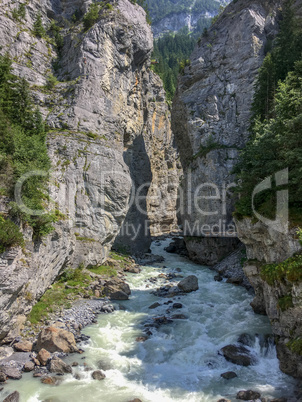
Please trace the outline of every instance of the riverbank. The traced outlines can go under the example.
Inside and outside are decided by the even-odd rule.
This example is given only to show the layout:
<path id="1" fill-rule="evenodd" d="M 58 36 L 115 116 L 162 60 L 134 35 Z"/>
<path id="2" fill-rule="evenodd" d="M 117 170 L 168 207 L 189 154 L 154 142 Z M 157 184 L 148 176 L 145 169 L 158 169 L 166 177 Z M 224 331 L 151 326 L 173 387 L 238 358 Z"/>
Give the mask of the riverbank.
<path id="1" fill-rule="evenodd" d="M 97 319 L 98 323 L 88 326 L 82 330 L 82 335 L 91 337 L 78 345 L 86 352 L 82 354 L 77 353 L 64 357 L 64 362 L 72 368 L 72 372 L 60 378 L 60 386 L 42 384 L 41 379 L 33 378 L 32 374 L 25 373 L 23 378 L 18 383 L 18 389 L 22 396 L 20 402 L 37 402 L 49 399 L 57 402 L 72 400 L 77 402 L 86 401 L 89 394 L 89 402 L 102 400 L 113 402 L 127 402 L 136 398 L 144 402 L 172 402 L 187 400 L 191 402 L 217 402 L 221 397 L 235 401 L 238 393 L 243 390 L 253 390 L 269 401 L 286 396 L 289 401 L 298 401 L 290 397 L 294 393 L 295 381 L 289 377 L 280 372 L 274 346 L 270 341 L 270 325 L 267 317 L 255 315 L 250 306 L 252 296 L 243 288 L 224 281 L 218 282 L 214 280 L 216 273 L 205 267 L 197 265 L 182 257 L 163 251 L 169 245 L 170 239 L 153 243 L 151 252 L 162 256 L 166 261 L 149 266 L 144 266 L 138 274 L 125 274 L 131 289 L 129 300 L 119 301 L 113 314 L 103 314 Z M 246 348 L 254 361 L 250 366 L 240 365 L 226 359 L 222 352 L 229 345 Z M 181 281 L 191 276 L 197 277 L 198 289 L 188 293 L 181 291 L 167 297 L 157 296 L 156 292 L 162 288 L 175 288 Z M 96 371 L 101 371 L 106 377 L 96 381 L 91 375 Z M 237 377 L 226 379 L 220 375 L 231 372 L 235 373 Z M 14 382 L 7 385 L 6 392 L 13 391 Z M 248 335 L 242 338 L 243 333 Z"/>

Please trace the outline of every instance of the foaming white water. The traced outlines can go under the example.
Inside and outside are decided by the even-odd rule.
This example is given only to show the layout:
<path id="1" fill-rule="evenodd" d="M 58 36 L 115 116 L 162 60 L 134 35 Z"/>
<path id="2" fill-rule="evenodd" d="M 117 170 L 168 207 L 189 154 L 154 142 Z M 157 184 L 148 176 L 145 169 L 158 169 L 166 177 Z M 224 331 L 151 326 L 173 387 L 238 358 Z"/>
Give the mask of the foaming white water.
<path id="1" fill-rule="evenodd" d="M 192 402 L 216 402 L 221 396 L 234 400 L 237 392 L 242 389 L 252 389 L 259 390 L 263 396 L 271 397 L 286 396 L 290 394 L 295 381 L 280 372 L 275 349 L 266 336 L 271 330 L 267 317 L 255 315 L 249 304 L 253 298 L 244 289 L 225 283 L 218 283 L 213 280 L 214 273 L 208 269 L 194 264 L 176 255 L 167 254 L 163 249 L 170 241 L 165 241 L 159 246 L 153 244 L 153 253 L 165 255 L 166 261 L 156 267 L 144 267 L 140 275 L 129 274 L 128 278 L 132 291 L 130 300 L 122 303 L 127 311 L 120 310 L 108 315 L 100 315 L 98 324 L 85 329 L 85 333 L 91 336 L 89 344 L 85 346 L 85 360 L 80 356 L 69 356 L 68 361 L 78 361 L 80 365 L 73 370 L 78 375 L 78 379 L 71 375 L 65 376 L 62 384 L 57 387 L 43 385 L 29 374 L 17 383 L 11 383 L 6 389 L 16 390 L 16 385 L 21 395 L 21 402 L 61 402 L 65 401 L 82 402 L 126 402 L 138 397 L 144 402 L 177 402 L 186 400 Z M 194 274 L 199 278 L 199 291 L 170 299 L 183 305 L 183 309 L 173 310 L 170 304 L 165 304 L 169 299 L 161 299 L 149 293 L 152 289 L 158 287 L 161 283 L 153 284 L 147 280 L 164 272 L 176 272 L 176 268 L 180 268 L 183 276 Z M 256 364 L 249 367 L 237 366 L 225 360 L 218 352 L 223 346 L 236 342 L 241 333 L 249 333 L 255 341 L 249 349 L 256 359 Z M 174 321 L 157 329 L 152 328 L 153 335 L 144 343 L 136 343 L 136 338 L 143 335 L 144 324 L 150 317 L 169 316 L 173 314 L 183 314 L 189 318 Z M 106 380 L 99 382 L 91 379 L 91 371 L 86 371 L 83 362 L 91 369 L 105 368 Z M 239 377 L 228 381 L 220 377 L 225 371 L 235 371 Z M 156 301 L 162 305 L 153 310 L 147 308 Z"/>

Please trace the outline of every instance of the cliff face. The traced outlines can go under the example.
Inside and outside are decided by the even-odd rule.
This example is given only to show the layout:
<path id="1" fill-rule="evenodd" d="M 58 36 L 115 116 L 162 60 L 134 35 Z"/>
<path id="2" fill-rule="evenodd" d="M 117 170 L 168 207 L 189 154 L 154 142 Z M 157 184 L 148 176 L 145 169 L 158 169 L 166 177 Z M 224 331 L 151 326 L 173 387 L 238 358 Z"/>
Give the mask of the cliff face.
<path id="1" fill-rule="evenodd" d="M 184 169 L 184 175 L 182 188 L 183 200 L 182 221 L 186 230 L 188 250 L 193 258 L 201 263 L 215 263 L 217 254 L 224 249 L 223 253 L 232 251 L 237 242 L 232 235 L 236 232 L 232 220 L 232 213 L 234 209 L 234 203 L 230 190 L 233 184 L 232 170 L 237 160 L 239 151 L 245 144 L 248 138 L 248 131 L 254 82 L 265 55 L 265 46 L 268 40 L 273 38 L 277 31 L 276 12 L 278 8 L 278 1 L 246 1 L 240 0 L 230 4 L 211 28 L 206 36 L 202 36 L 191 57 L 190 66 L 186 67 L 179 81 L 178 91 L 174 100 L 172 127 L 180 152 L 180 156 Z M 204 235 L 213 236 L 213 232 L 225 236 L 214 239 L 203 239 Z M 200 237 L 197 248 L 197 240 L 193 237 Z"/>
<path id="2" fill-rule="evenodd" d="M 31 229 L 23 228 L 26 244 L 25 250 L 10 250 L 0 256 L 1 271 L 0 288 L 0 339 L 15 334 L 33 305 L 66 266 L 76 267 L 80 264 L 100 264 L 106 259 L 116 237 L 131 251 L 147 251 L 150 244 L 150 229 L 154 233 L 168 232 L 176 227 L 175 207 L 177 191 L 176 154 L 170 127 L 170 116 L 161 82 L 149 69 L 153 38 L 142 9 L 126 0 L 112 1 L 112 7 L 104 8 L 98 22 L 85 33 L 81 23 L 71 24 L 70 19 L 75 11 L 85 14 L 91 1 L 32 1 L 26 7 L 26 17 L 22 22 L 12 18 L 12 10 L 21 3 L 2 0 L 0 13 L 0 39 L 1 53 L 9 52 L 14 61 L 13 66 L 16 74 L 27 79 L 30 84 L 35 101 L 39 105 L 50 129 L 48 136 L 48 148 L 53 167 L 49 187 L 51 203 L 49 209 L 56 209 L 66 216 L 55 225 L 53 233 L 39 242 L 33 241 Z M 47 75 L 52 71 L 52 64 L 57 56 L 52 42 L 47 38 L 36 38 L 32 32 L 37 13 L 41 14 L 45 27 L 53 18 L 62 26 L 61 33 L 64 38 L 64 46 L 58 61 L 57 76 L 59 81 L 52 90 L 45 87 Z M 146 183 L 139 194 L 141 209 L 136 202 L 129 204 L 133 190 Z M 7 199 L 1 199 L 1 213 L 7 213 Z M 123 223 L 130 227 L 130 233 L 126 236 L 121 230 Z M 146 199 L 146 195 L 154 193 L 155 189 L 159 189 L 157 197 Z M 168 205 L 154 212 L 154 204 Z M 142 230 L 149 218 L 149 228 Z"/>
<path id="3" fill-rule="evenodd" d="M 270 320 L 273 332 L 277 339 L 277 351 L 280 362 L 280 368 L 287 374 L 300 378 L 302 377 L 302 356 L 292 351 L 288 346 L 292 342 L 302 337 L 301 307 L 302 309 L 302 285 L 299 281 L 293 283 L 287 280 L 277 280 L 268 283 L 261 274 L 261 268 L 264 264 L 271 263 L 279 263 L 291 257 L 297 252 L 301 252 L 302 248 L 297 237 L 297 228 L 292 228 L 289 233 L 280 233 L 270 229 L 261 222 L 254 223 L 249 219 L 245 219 L 236 223 L 239 238 L 246 246 L 247 256 L 248 260 L 245 264 L 244 271 L 255 291 L 255 297 L 251 305 L 256 313 L 267 314 Z M 282 301 L 290 301 L 290 304 L 282 304 Z"/>

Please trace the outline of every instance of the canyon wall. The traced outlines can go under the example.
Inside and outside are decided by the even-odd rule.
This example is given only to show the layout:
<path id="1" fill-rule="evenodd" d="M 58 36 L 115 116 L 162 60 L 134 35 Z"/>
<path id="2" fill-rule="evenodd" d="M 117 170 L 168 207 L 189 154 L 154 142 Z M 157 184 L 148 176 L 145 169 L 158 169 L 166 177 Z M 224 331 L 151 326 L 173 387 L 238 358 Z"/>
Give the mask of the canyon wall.
<path id="1" fill-rule="evenodd" d="M 248 140 L 250 112 L 257 72 L 263 61 L 267 42 L 275 37 L 278 28 L 276 12 L 280 2 L 263 0 L 249 1 L 239 0 L 228 5 L 217 21 L 199 41 L 190 59 L 190 65 L 186 67 L 179 81 L 178 89 L 173 105 L 172 129 L 175 137 L 184 171 L 181 189 L 182 199 L 181 219 L 186 237 L 186 242 L 191 258 L 202 264 L 213 265 L 237 246 L 236 231 L 232 217 L 234 209 L 234 200 L 232 193 L 234 178 L 232 171 L 238 159 L 239 152 Z"/>
<path id="2" fill-rule="evenodd" d="M 161 81 L 149 68 L 153 42 L 151 27 L 147 24 L 144 10 L 126 0 L 113 1 L 101 10 L 98 22 L 85 32 L 82 22 L 70 19 L 75 12 L 84 15 L 92 1 L 32 1 L 26 5 L 26 16 L 22 21 L 13 17 L 12 13 L 21 3 L 2 0 L 0 14 L 0 44 L 1 54 L 8 52 L 13 61 L 14 72 L 29 82 L 35 102 L 40 108 L 49 128 L 47 139 L 49 155 L 52 163 L 51 179 L 49 185 L 50 204 L 47 209 L 60 211 L 62 217 L 50 235 L 38 241 L 34 240 L 31 228 L 22 227 L 26 243 L 24 249 L 10 249 L 0 256 L 1 275 L 0 280 L 0 340 L 14 337 L 33 306 L 64 268 L 99 264 L 105 260 L 115 241 L 130 252 L 148 252 L 151 240 L 150 234 L 166 233 L 176 228 L 177 162 L 170 125 L 170 115 Z M 42 16 L 43 26 L 48 27 L 52 18 L 60 28 L 60 32 L 64 39 L 64 45 L 59 57 L 53 40 L 47 35 L 43 38 L 36 37 L 32 31 L 38 12 Z M 55 63 L 58 82 L 51 88 L 46 85 Z M 1 197 L 1 213 L 7 215 L 9 199 Z M 139 202 L 132 202 L 132 193 L 142 185 Z M 131 228 L 128 236 L 122 229 L 126 226 Z"/>

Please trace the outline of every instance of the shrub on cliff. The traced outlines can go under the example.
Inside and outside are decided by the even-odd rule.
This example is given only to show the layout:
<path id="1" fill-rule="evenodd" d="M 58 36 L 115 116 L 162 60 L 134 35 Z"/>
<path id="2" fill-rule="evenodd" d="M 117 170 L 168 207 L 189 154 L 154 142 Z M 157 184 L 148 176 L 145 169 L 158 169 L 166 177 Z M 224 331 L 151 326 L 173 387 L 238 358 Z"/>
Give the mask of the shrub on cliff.
<path id="1" fill-rule="evenodd" d="M 19 227 L 9 219 L 6 219 L 0 216 L 0 253 L 4 252 L 6 248 L 12 247 L 15 246 L 23 246 L 24 242 L 22 233 L 20 231 Z"/>
<path id="2" fill-rule="evenodd" d="M 85 15 L 83 19 L 84 27 L 85 31 L 86 30 L 90 29 L 97 21 L 99 17 L 99 5 L 95 3 L 92 3 L 89 10 Z"/>

